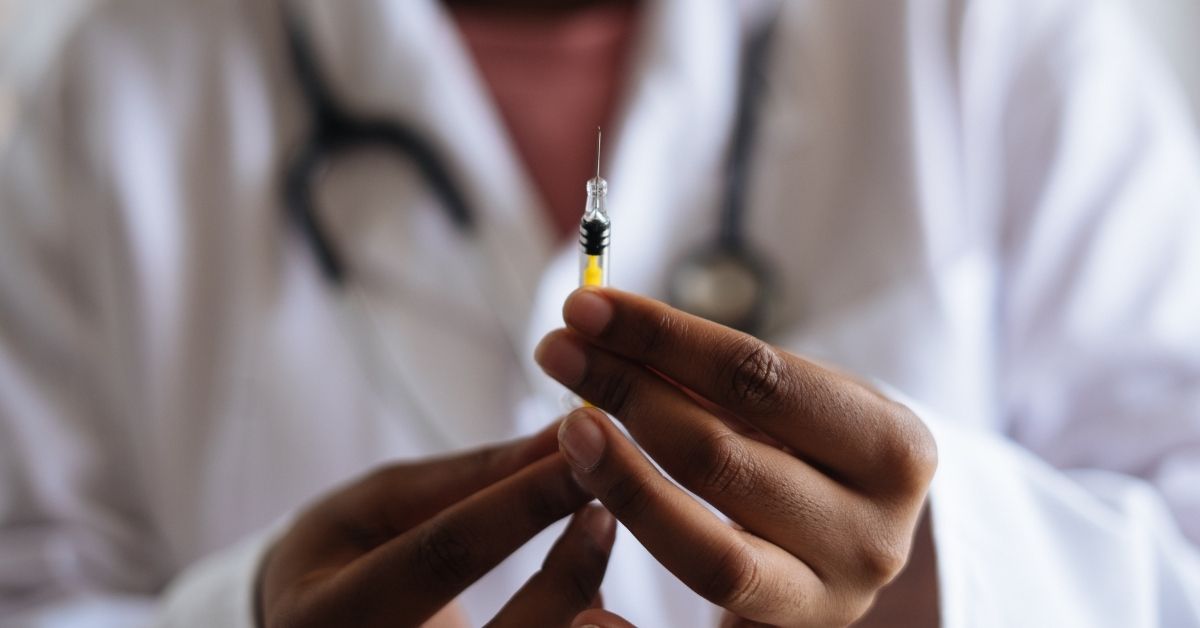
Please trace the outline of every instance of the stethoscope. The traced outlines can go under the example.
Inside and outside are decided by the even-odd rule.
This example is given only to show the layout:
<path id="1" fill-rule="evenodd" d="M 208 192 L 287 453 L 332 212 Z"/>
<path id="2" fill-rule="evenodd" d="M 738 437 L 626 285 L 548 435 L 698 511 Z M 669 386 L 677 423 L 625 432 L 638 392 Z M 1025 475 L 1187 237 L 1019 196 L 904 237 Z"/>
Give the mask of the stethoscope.
<path id="1" fill-rule="evenodd" d="M 349 283 L 348 270 L 340 251 L 318 219 L 313 189 L 321 167 L 350 152 L 379 148 L 407 158 L 415 166 L 439 201 L 452 225 L 466 238 L 476 238 L 477 212 L 470 206 L 434 147 L 412 128 L 401 121 L 358 115 L 339 102 L 322 76 L 312 48 L 299 21 L 284 3 L 282 16 L 291 66 L 308 110 L 310 125 L 307 137 L 286 168 L 282 183 L 288 218 L 309 246 L 324 277 L 341 289 Z M 715 238 L 678 259 L 668 275 L 666 290 L 669 302 L 681 309 L 750 333 L 760 333 L 773 290 L 772 274 L 766 260 L 753 249 L 744 232 L 750 158 L 758 120 L 766 59 L 776 20 L 772 15 L 745 45 L 741 67 L 735 124 L 726 169 L 726 181 Z"/>

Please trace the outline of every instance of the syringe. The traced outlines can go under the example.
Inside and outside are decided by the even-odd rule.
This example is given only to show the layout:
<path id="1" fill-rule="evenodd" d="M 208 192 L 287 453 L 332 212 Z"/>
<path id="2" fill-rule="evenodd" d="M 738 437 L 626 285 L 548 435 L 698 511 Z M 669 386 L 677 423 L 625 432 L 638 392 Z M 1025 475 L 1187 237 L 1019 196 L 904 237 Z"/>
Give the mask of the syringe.
<path id="1" fill-rule="evenodd" d="M 606 286 L 608 282 L 608 250 L 610 242 L 610 220 L 606 210 L 607 183 L 600 175 L 601 130 L 597 128 L 596 175 L 586 183 L 587 199 L 584 213 L 580 226 L 580 243 L 581 247 L 580 268 L 580 283 L 584 286 Z"/>

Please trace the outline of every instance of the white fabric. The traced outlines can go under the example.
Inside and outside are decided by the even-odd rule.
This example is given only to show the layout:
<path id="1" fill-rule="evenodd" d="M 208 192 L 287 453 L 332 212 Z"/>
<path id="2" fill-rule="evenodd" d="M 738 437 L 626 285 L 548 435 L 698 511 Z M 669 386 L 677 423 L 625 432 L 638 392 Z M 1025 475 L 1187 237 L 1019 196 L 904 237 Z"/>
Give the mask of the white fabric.
<path id="1" fill-rule="evenodd" d="M 130 626 L 134 616 L 175 626 L 249 625 L 252 576 L 276 518 L 375 465 L 529 433 L 559 413 L 563 391 L 539 374 L 529 355 L 576 281 L 575 248 L 554 243 L 532 187 L 449 22 L 435 1 L 300 3 L 340 97 L 363 110 L 405 119 L 434 140 L 482 216 L 482 242 L 461 239 L 410 167 L 366 153 L 338 162 L 319 187 L 325 220 L 352 262 L 356 295 L 377 322 L 379 354 L 396 358 L 397 381 L 373 371 L 344 315 L 346 298 L 322 281 L 309 252 L 282 219 L 278 174 L 307 127 L 285 60 L 275 8 L 266 2 L 113 1 L 97 6 L 76 28 L 23 106 L 20 127 L 0 169 L 0 624 Z M 769 340 L 887 383 L 911 399 L 934 428 L 942 461 L 931 493 L 944 625 L 1200 626 L 1200 325 L 1200 156 L 1176 91 L 1119 12 L 1102 0 L 795 0 L 783 14 L 755 164 L 748 235 L 777 266 L 781 296 L 770 315 Z M 651 1 L 619 127 L 606 133 L 613 228 L 612 281 L 620 287 L 659 297 L 673 260 L 713 235 L 722 156 L 729 132 L 739 33 L 736 11 L 721 1 Z M 654 562 L 628 533 L 621 533 L 603 591 L 608 607 L 645 626 L 702 626 L 716 614 Z M 466 610 L 481 623 L 533 572 L 553 537 L 545 533 L 463 595 Z"/>
<path id="2" fill-rule="evenodd" d="M 256 582 L 262 561 L 279 532 L 273 528 L 261 533 L 252 535 L 230 548 L 206 557 L 189 569 L 189 577 L 177 579 L 166 593 L 155 625 L 181 628 L 200 625 L 237 627 L 254 625 L 256 604 L 253 597 L 258 590 Z"/>

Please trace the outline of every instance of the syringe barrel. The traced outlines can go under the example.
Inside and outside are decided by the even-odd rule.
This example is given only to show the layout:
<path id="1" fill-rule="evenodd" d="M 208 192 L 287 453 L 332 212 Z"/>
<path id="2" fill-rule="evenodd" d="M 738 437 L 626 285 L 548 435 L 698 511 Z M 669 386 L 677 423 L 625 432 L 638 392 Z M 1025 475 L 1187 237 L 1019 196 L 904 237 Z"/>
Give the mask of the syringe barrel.
<path id="1" fill-rule="evenodd" d="M 609 254 L 606 246 L 599 254 L 593 255 L 586 252 L 581 252 L 580 259 L 580 286 L 607 286 L 609 282 L 609 266 L 608 262 Z"/>
<path id="2" fill-rule="evenodd" d="M 583 217 L 580 224 L 580 285 L 604 286 L 608 284 L 608 250 L 610 242 L 610 229 L 611 225 L 606 208 L 607 183 L 602 178 L 596 177 L 587 182 L 587 201 Z"/>

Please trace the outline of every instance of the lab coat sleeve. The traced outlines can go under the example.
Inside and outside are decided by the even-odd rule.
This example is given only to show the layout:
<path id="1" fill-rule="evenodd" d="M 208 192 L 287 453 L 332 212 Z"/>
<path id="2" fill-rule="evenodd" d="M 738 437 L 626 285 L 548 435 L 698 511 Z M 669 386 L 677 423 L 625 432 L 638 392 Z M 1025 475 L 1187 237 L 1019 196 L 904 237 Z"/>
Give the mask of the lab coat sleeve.
<path id="1" fill-rule="evenodd" d="M 1128 26 L 1134 21 L 1111 2 L 1093 1 L 1073 10 L 1071 19 L 1045 33 L 1046 47 L 1035 50 L 1016 76 L 1005 131 L 1006 179 L 1000 247 L 1002 262 L 1000 361 L 1002 407 L 1013 438 L 1059 469 L 1104 469 L 1144 479 L 1158 489 L 1187 536 L 1200 543 L 1200 304 L 1200 158 L 1195 127 L 1177 87 L 1154 52 Z"/>
<path id="2" fill-rule="evenodd" d="M 931 488 L 930 510 L 937 555 L 941 624 L 944 628 L 1030 626 L 1100 626 L 1185 628 L 1200 625 L 1200 556 L 1180 532 L 1159 491 L 1151 484 L 1128 475 L 1095 469 L 1065 474 L 1023 448 L 995 434 L 950 421 L 899 396 L 924 418 L 939 446 L 939 468 Z"/>
<path id="3" fill-rule="evenodd" d="M 121 228 L 105 209 L 106 197 L 96 168 L 89 164 L 82 121 L 88 116 L 72 92 L 68 63 L 47 70 L 36 88 L 24 94 L 17 125 L 0 150 L 0 623 L 8 627 L 125 627 L 149 625 L 233 627 L 253 625 L 251 599 L 257 564 L 270 539 L 262 535 L 183 572 L 167 595 L 160 594 L 175 571 L 144 503 L 146 474 L 140 465 L 129 404 L 138 396 L 127 390 L 120 330 L 129 322 L 116 320 L 112 301 L 120 291 L 97 277 L 121 275 L 120 257 L 104 250 L 107 231 Z"/>
<path id="4" fill-rule="evenodd" d="M 231 548 L 203 559 L 174 580 L 164 595 L 156 625 L 162 628 L 203 628 L 209 626 L 223 626 L 231 628 L 255 628 L 255 618 L 257 583 L 257 576 L 264 558 L 277 534 L 275 530 L 269 530 L 249 537 Z"/>
<path id="5" fill-rule="evenodd" d="M 1014 445 L 932 420 L 942 459 L 932 501 L 945 625 L 1199 626 L 1200 615 L 1200 391 L 1200 153 L 1185 105 L 1153 51 L 1128 27 L 1133 21 L 1110 2 L 1045 2 L 1055 16 L 1034 27 L 1026 26 L 999 127 L 998 244 L 998 407 Z"/>

